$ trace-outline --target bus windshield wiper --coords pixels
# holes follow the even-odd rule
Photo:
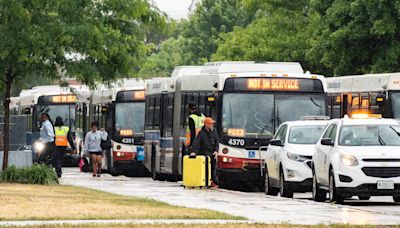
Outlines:
[[[314,98],[311,97],[309,98],[314,105],[320,108],[321,108],[321,104],[320,106],[317,102],[315,102]]]
[[[273,121],[275,121],[275,119],[271,119],[268,123],[263,126],[258,133],[257,132],[256,139],[257,139],[264,134],[267,127],[272,126]]]

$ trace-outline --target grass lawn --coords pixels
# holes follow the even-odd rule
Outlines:
[[[223,213],[209,210],[196,209],[174,206],[153,200],[144,199],[118,195],[82,188],[69,186],[53,185],[48,186],[40,185],[8,184],[0,183],[0,220],[4,221],[19,220],[62,220],[66,219],[70,220],[81,219],[244,219]],[[108,225],[103,227],[110,227]]]
[[[376,226],[369,225],[365,226],[337,225],[287,225],[283,224],[279,225],[261,224],[229,224],[219,225],[215,224],[199,225],[194,225],[172,224],[146,225],[134,225],[130,224],[122,225],[112,225],[108,224],[106,225],[62,225],[56,226],[52,225],[44,226],[36,226],[34,227],[45,228],[55,227],[60,228],[118,228],[131,228],[129,227],[138,228],[211,228],[209,227],[216,228],[245,228],[249,227],[256,228],[346,228],[350,227],[365,228],[373,228],[377,227],[382,228],[386,226]],[[400,226],[393,226],[398,228]],[[392,226],[387,226],[392,228]],[[27,227],[30,228],[31,226]]]

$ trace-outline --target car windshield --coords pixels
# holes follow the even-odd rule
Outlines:
[[[325,129],[325,125],[310,125],[306,126],[294,126],[290,128],[289,137],[288,142],[292,144],[316,144],[324,129]]]
[[[38,123],[39,125],[39,117],[41,113],[48,113],[50,117],[53,122],[55,121],[56,117],[61,116],[65,126],[66,125],[69,126],[73,132],[75,129],[75,117],[76,111],[75,104],[70,104],[72,105],[38,105],[37,117]]]
[[[144,128],[144,122],[145,116],[144,117],[145,108],[145,103],[143,102],[136,102],[134,103],[120,103],[116,104],[115,112],[116,114],[115,120],[116,122],[116,129],[118,133],[121,129],[127,130],[128,129],[133,131],[134,135],[143,134]]]
[[[399,126],[395,125],[394,126],[388,125],[355,125],[353,126],[343,126],[340,131],[339,145],[346,146],[400,146],[400,135]]]
[[[267,138],[272,138],[274,133],[274,125],[273,121],[274,109],[274,98],[272,94],[249,94],[241,93],[235,94],[225,94],[223,98],[222,120],[223,133],[228,134],[232,136],[255,137],[261,132],[263,131],[262,137]],[[231,135],[231,132],[238,135]],[[231,129],[240,129],[239,131]]]

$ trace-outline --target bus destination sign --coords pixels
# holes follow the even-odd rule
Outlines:
[[[284,92],[286,91],[301,92],[323,92],[323,86],[321,81],[317,79],[301,78],[264,78],[228,78],[225,83],[224,91],[234,92],[235,91],[280,91]]]

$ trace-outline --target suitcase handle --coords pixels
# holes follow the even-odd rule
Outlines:
[[[189,158],[194,159],[192,158],[196,158],[197,154],[192,152],[192,153],[189,154]]]

